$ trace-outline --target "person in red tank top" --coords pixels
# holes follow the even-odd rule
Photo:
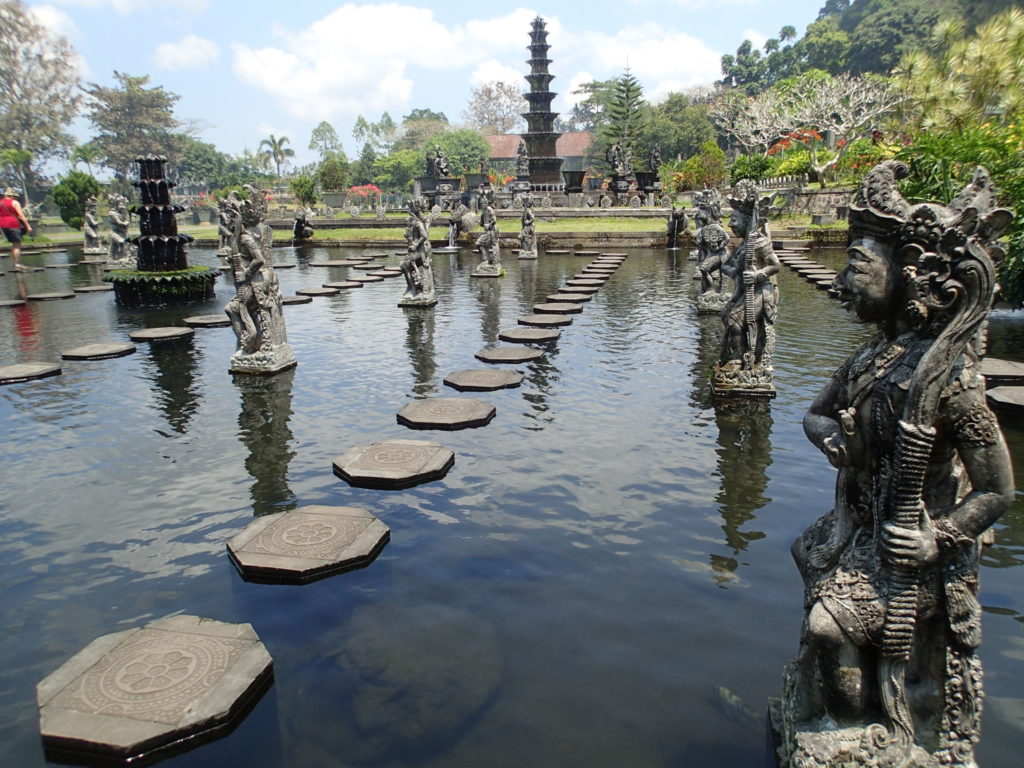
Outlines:
[[[12,188],[6,188],[0,201],[0,226],[6,238],[11,244],[11,250],[15,270],[21,270],[20,258],[22,235],[23,228],[26,233],[31,233],[32,229],[16,197],[16,191]]]

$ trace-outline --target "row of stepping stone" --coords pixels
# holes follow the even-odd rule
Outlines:
[[[838,292],[834,289],[833,284],[837,275],[836,271],[812,260],[803,255],[808,249],[792,248],[788,250],[780,250],[776,252],[779,261],[803,277],[817,289],[827,291],[829,296],[833,298],[838,298]]]

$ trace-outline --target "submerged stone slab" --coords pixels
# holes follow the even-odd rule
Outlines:
[[[244,530],[228,541],[227,548],[232,561],[244,577],[251,580],[305,583],[334,574],[366,566],[378,555],[389,539],[390,531],[386,525],[367,511],[358,507],[310,505],[279,514],[263,516],[249,523]]]
[[[349,279],[350,281],[364,284],[369,283],[381,282],[384,278],[378,276],[374,276],[362,274],[363,275],[352,275]]]
[[[17,299],[7,299],[3,300],[0,300],[0,307],[11,307],[22,306],[26,304],[25,300]]]
[[[395,271],[393,270],[376,270],[367,273],[369,276],[380,277],[385,279],[398,277],[403,275],[400,270]]]
[[[551,328],[529,327],[519,327],[499,331],[498,335],[500,340],[512,343],[543,343],[555,341],[560,337],[561,333],[559,330]]]
[[[298,295],[314,297],[321,296],[330,296],[337,295],[340,291],[336,288],[330,288],[320,286],[322,287],[315,287],[301,288],[296,291],[297,296]]]
[[[576,285],[566,285],[559,288],[559,292],[566,293],[579,293],[592,296],[600,291],[600,286],[586,285],[588,286]]]
[[[572,318],[563,315],[553,314],[531,314],[518,317],[517,322],[521,325],[543,328],[566,326],[572,324]]]
[[[333,467],[335,474],[354,486],[381,489],[401,489],[442,478],[454,464],[454,453],[435,441],[395,439],[367,444],[350,449],[334,460]]]
[[[580,293],[557,292],[546,296],[547,302],[562,303],[568,302],[573,303],[580,303],[589,301],[594,297],[590,294]]]
[[[479,360],[490,363],[520,363],[535,360],[545,355],[544,351],[525,347],[506,347],[501,346],[478,351],[474,356]]]
[[[187,327],[153,327],[155,328],[138,329],[129,333],[129,337],[134,341],[146,341],[151,342],[180,339],[190,337],[194,335],[194,329]]]
[[[984,357],[980,365],[980,372],[985,378],[987,388],[1004,385],[1024,385],[1024,363],[991,357]]]
[[[578,303],[572,302],[548,302],[535,305],[533,306],[534,313],[541,314],[576,314],[582,312],[582,308]]]
[[[324,283],[322,284],[324,288],[336,289],[340,291],[343,290],[348,290],[362,287],[364,283],[350,280],[345,280],[343,281],[335,281]]]
[[[306,296],[292,295],[294,296],[283,296],[281,300],[282,305],[288,305],[307,304],[312,302],[312,297]]]
[[[493,369],[479,369],[456,371],[449,374],[444,378],[444,384],[460,391],[492,391],[500,389],[518,387],[525,375],[515,370]]]
[[[31,301],[46,301],[72,299],[76,297],[74,291],[57,291],[55,292],[48,292],[26,295],[26,300]]]
[[[601,257],[610,258],[625,259],[629,256],[627,253],[613,252],[604,252],[606,253],[601,253]]]
[[[129,355],[136,351],[135,345],[128,343],[106,342],[88,344],[67,350],[61,351],[61,358],[69,360],[95,360],[113,358]]]
[[[604,285],[605,280],[590,278],[585,278],[575,277],[567,280],[565,285],[575,287],[593,287],[598,288]]]
[[[204,315],[189,316],[183,319],[184,324],[190,327],[199,327],[204,328],[223,327],[230,326],[230,319],[224,314],[208,314]]]
[[[63,372],[60,364],[44,362],[27,362],[0,367],[0,385],[17,383],[59,375]]]
[[[221,734],[256,701],[272,680],[272,660],[250,624],[229,624],[195,616],[179,615],[136,628],[99,637],[36,686],[42,739],[48,752],[129,761],[154,755],[171,746],[178,749]]]
[[[471,398],[454,398],[437,397],[411,401],[396,414],[397,422],[413,429],[431,429],[454,430],[479,427],[487,424],[495,417],[496,410],[494,406],[483,401]]]
[[[352,269],[356,270],[367,271],[373,271],[379,269],[379,266],[371,261],[352,265]]]
[[[291,269],[297,266],[295,263],[274,263],[270,265],[275,271],[285,269]]]
[[[986,391],[986,396],[989,403],[994,409],[1001,410],[1012,411],[1018,413],[1024,411],[1024,387],[1020,386],[998,386]]]
[[[109,292],[114,290],[112,283],[103,283],[103,284],[80,286],[72,288],[75,293],[88,293]]]
[[[574,253],[575,256],[586,257],[592,257],[598,255],[598,251],[586,250],[576,250]]]

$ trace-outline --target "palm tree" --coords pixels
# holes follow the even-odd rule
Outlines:
[[[0,151],[0,164],[10,166],[14,173],[21,187],[24,205],[28,205],[27,183],[27,170],[33,159],[33,153],[27,150],[11,148]]]
[[[277,175],[281,177],[281,166],[286,163],[287,159],[295,155],[294,150],[284,145],[290,143],[290,139],[284,135],[277,139],[272,133],[268,138],[261,141],[258,148],[262,154],[266,156],[275,164],[277,171]]]
[[[86,165],[87,171],[90,176],[94,176],[92,168],[92,163],[98,160],[102,154],[100,149],[95,145],[91,143],[85,143],[87,144],[77,145],[72,152],[71,158],[76,165],[79,161]]]

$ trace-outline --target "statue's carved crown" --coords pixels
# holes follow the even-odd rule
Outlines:
[[[741,179],[734,186],[728,198],[729,204],[732,209],[743,213],[749,216],[753,214],[754,206],[758,205],[758,212],[762,219],[766,217],[771,200],[766,197],[761,197],[755,181],[748,179]]]
[[[267,218],[267,200],[265,190],[255,185],[247,184],[243,186],[248,194],[248,200],[239,200],[238,205],[243,224],[247,227],[254,226]]]

